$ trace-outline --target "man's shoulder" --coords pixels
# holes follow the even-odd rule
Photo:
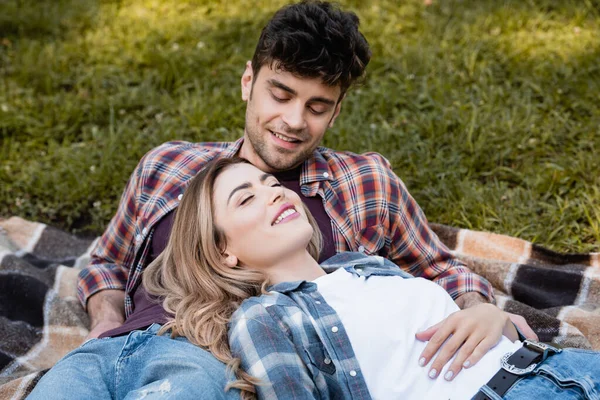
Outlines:
[[[328,148],[329,147],[319,147],[318,150],[319,154],[330,164],[342,163],[346,165],[371,165],[375,167],[381,167],[390,168],[390,162],[383,156],[379,153],[372,151],[364,153],[356,153],[349,151],[340,151]]]
[[[144,156],[142,160],[144,164],[151,163],[165,163],[174,162],[192,157],[205,156],[212,154],[217,154],[223,152],[233,144],[232,142],[198,142],[198,143],[183,141],[171,141],[162,144],[152,149]]]
[[[375,152],[356,153],[348,151],[339,151],[324,147],[319,147],[318,152],[324,159],[332,171],[346,171],[360,169],[362,173],[371,172],[381,174],[388,174],[392,172],[391,165],[389,161],[384,156],[379,153]]]
[[[221,154],[229,150],[235,143],[233,142],[201,142],[195,143],[183,141],[171,141],[162,144],[148,151],[142,158],[138,164],[135,173],[140,179],[152,179],[157,176],[162,177],[172,175],[184,175],[189,173],[194,174],[206,163]]]

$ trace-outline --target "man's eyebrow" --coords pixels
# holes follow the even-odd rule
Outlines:
[[[334,100],[319,96],[313,96],[315,97],[311,97],[308,101],[308,103],[313,103],[318,102],[323,103],[330,106],[334,106],[336,103]]]
[[[228,198],[227,203],[228,205],[230,201],[234,194],[240,190],[241,190],[253,187],[251,186],[253,185],[249,182],[245,182],[234,188],[231,192]],[[269,177],[274,177],[272,174],[268,173],[263,173],[259,178],[259,179],[263,184]]]
[[[289,93],[293,95],[297,95],[297,92],[293,89],[275,79],[269,79],[267,82],[272,86],[276,87]],[[308,99],[308,103],[313,103],[318,102],[323,103],[330,106],[334,106],[336,103],[336,101],[325,97],[319,96],[314,96]]]
[[[293,95],[297,95],[297,92],[293,89],[286,85],[272,78],[273,79],[269,79],[268,82],[271,86],[274,86],[287,92],[288,92]]]

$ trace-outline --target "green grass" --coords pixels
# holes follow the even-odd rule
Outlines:
[[[518,236],[560,251],[600,251],[600,2],[596,0],[483,0],[479,1],[435,0],[429,7],[420,0],[392,1],[353,1],[340,2],[361,16],[363,32],[374,49],[366,83],[349,94],[335,128],[326,134],[325,145],[338,149],[359,152],[375,150],[387,156],[431,221]],[[122,188],[140,157],[151,148],[172,138],[194,141],[233,140],[242,134],[245,105],[240,99],[239,80],[246,60],[250,58],[261,27],[284,1],[258,2],[246,0],[222,2],[172,0],[168,1],[10,0],[0,3],[0,216],[18,215],[87,235],[100,233],[114,213]]]

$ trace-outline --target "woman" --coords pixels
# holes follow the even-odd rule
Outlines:
[[[431,281],[411,277],[381,257],[370,257],[357,253],[342,253],[320,266],[317,262],[321,234],[296,193],[282,187],[276,179],[240,159],[222,159],[211,163],[192,180],[181,201],[167,248],[145,273],[144,284],[149,292],[164,298],[164,308],[175,317],[161,329],[211,351],[221,361],[227,363],[235,376],[227,388],[240,388],[243,398],[270,398],[445,399],[600,398],[600,358],[597,353],[581,350],[561,350],[534,344],[521,345],[516,339],[516,332],[506,316],[494,305],[482,304],[472,311],[482,313],[480,323],[493,324],[495,334],[478,340],[481,356],[472,355],[466,360],[463,372],[448,376],[449,368],[431,373],[421,355],[426,344],[414,338],[419,332],[448,318],[459,309],[446,292]],[[447,379],[431,379],[441,374]]]

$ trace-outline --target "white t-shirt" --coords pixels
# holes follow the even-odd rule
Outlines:
[[[463,370],[449,383],[443,377],[450,365],[449,361],[435,380],[428,377],[430,366],[419,367],[418,360],[427,343],[416,339],[415,334],[439,322],[459,309],[447,292],[437,284],[421,278],[407,279],[397,276],[371,276],[367,279],[356,276],[341,268],[332,273],[321,277],[314,281],[325,300],[337,313],[345,328],[361,368],[370,393],[373,399],[385,400],[400,399],[434,399],[453,400],[470,399],[500,368],[500,359],[505,353],[514,351],[521,346],[521,342],[511,342],[506,336],[473,367]]]

